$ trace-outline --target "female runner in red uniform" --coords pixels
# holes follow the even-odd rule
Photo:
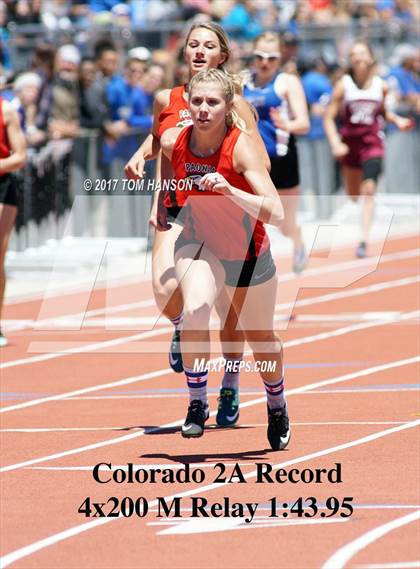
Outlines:
[[[246,339],[251,347],[267,393],[268,419],[268,439],[273,450],[285,449],[290,437],[289,420],[285,401],[281,344],[273,329],[273,319],[277,287],[276,269],[271,255],[269,240],[264,228],[263,221],[279,225],[284,217],[283,207],[268,173],[259,156],[257,147],[250,136],[235,125],[245,127],[233,108],[234,84],[226,74],[216,69],[199,72],[190,82],[189,104],[193,125],[166,130],[161,139],[163,152],[171,161],[177,180],[192,179],[193,188],[183,209],[184,225],[175,245],[176,274],[184,301],[184,325],[181,334],[181,346],[190,399],[190,403],[182,432],[183,437],[198,437],[202,435],[208,414],[206,365],[208,361],[210,348],[209,324],[211,309],[223,288],[231,300]]]
[[[350,72],[342,77],[336,85],[332,98],[324,117],[325,130],[334,156],[341,161],[343,178],[347,193],[352,200],[356,201],[360,195],[363,199],[361,225],[362,230],[361,239],[356,251],[356,256],[362,258],[366,256],[368,239],[374,212],[374,198],[377,187],[377,181],[382,168],[382,160],[384,153],[383,117],[388,121],[394,123],[400,130],[409,130],[412,126],[412,120],[398,116],[386,109],[385,100],[387,93],[386,83],[375,72],[375,60],[370,46],[363,41],[358,41],[353,44],[350,54],[351,67]],[[338,132],[335,121],[338,116],[342,124]]]
[[[0,97],[0,317],[3,304],[6,281],[4,266],[6,252],[9,240],[16,217],[17,213],[17,196],[14,177],[11,173],[19,169],[24,165],[26,158],[26,144],[24,135],[21,129],[17,112],[11,107],[10,103]],[[7,340],[0,331],[0,347],[7,346]]]
[[[179,349],[179,337],[183,314],[183,300],[176,281],[174,266],[174,244],[182,228],[179,222],[175,222],[189,192],[161,192],[155,193],[150,222],[156,229],[152,258],[152,280],[155,299],[159,308],[175,326],[175,330],[169,357],[172,369],[177,372],[183,372],[181,355]],[[167,89],[157,94],[154,106],[154,121],[151,133],[126,165],[125,170],[127,177],[134,179],[142,178],[145,161],[156,158],[160,148],[160,137],[166,129],[192,123],[188,106],[188,86],[179,86],[171,90]],[[227,36],[220,26],[211,22],[192,25],[186,38],[184,53],[191,78],[200,71],[211,68],[222,68],[228,62],[230,51]],[[216,419],[218,424],[223,426],[232,425],[237,421],[239,412],[238,389],[239,372],[227,369],[237,370],[242,354],[239,347],[243,344],[243,333],[239,330],[235,330],[236,325],[235,318],[229,313],[220,334],[226,365],[220,396],[219,412]],[[269,168],[269,159],[258,131],[253,113],[249,105],[239,94],[235,94],[233,102],[234,109],[243,120],[255,143],[260,160]],[[162,155],[160,171],[160,179],[165,180],[173,178],[172,167],[166,158]],[[228,300],[222,294],[218,301],[218,306],[223,305]],[[168,218],[172,223],[168,224]]]

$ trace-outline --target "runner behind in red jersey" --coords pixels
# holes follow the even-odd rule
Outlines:
[[[185,224],[176,244],[175,269],[184,300],[184,325],[181,335],[181,347],[190,400],[187,416],[181,432],[184,437],[198,437],[203,434],[205,422],[209,416],[207,396],[207,366],[210,350],[209,326],[211,310],[220,292],[226,290],[246,338],[253,351],[255,361],[261,363],[260,372],[267,394],[268,422],[267,436],[272,448],[278,450],[285,448],[290,440],[290,429],[284,389],[282,346],[273,329],[273,319],[277,288],[277,277],[263,223],[279,224],[283,218],[283,207],[267,171],[250,136],[239,129],[243,127],[232,107],[234,88],[229,76],[218,70],[213,69],[199,73],[190,81],[189,106],[193,122],[193,127],[169,129],[162,135],[161,142],[164,153],[171,160],[177,179],[191,178],[194,186],[183,209]],[[196,362],[206,362],[199,369]]]

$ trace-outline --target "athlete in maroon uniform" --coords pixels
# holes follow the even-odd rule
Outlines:
[[[198,437],[203,434],[204,424],[209,415],[207,397],[207,365],[210,349],[209,321],[212,307],[221,290],[226,289],[246,338],[253,351],[255,362],[275,364],[269,372],[263,364],[259,369],[267,394],[268,416],[267,436],[272,448],[278,450],[285,448],[289,442],[290,432],[284,389],[281,343],[273,330],[273,318],[277,287],[275,269],[263,223],[268,222],[278,226],[284,217],[283,207],[267,171],[250,136],[234,125],[243,126],[232,112],[234,93],[233,85],[227,74],[212,68],[195,76],[190,83],[189,102],[193,126],[166,130],[161,139],[163,151],[171,161],[177,180],[192,179],[193,187],[184,207],[185,224],[176,244],[176,274],[184,299],[184,325],[181,335],[181,346],[190,399],[188,413],[181,432],[184,437]],[[204,366],[197,370],[197,362],[204,362]]]
[[[17,210],[17,197],[15,185],[15,181],[11,173],[19,169],[24,165],[26,157],[26,145],[24,135],[20,127],[19,118],[15,110],[11,107],[10,103],[4,100],[0,96],[0,317],[3,304],[6,280],[4,268],[4,264],[7,247],[11,232],[16,218]],[[7,345],[7,341],[0,331],[0,347]]]
[[[393,123],[403,131],[412,127],[411,121],[388,111],[385,105],[387,90],[385,82],[374,73],[375,62],[370,46],[359,40],[353,46],[350,53],[351,67],[349,74],[343,76],[336,86],[329,106],[324,117],[325,129],[334,156],[341,161],[344,181],[347,193],[353,200],[357,200],[359,196],[363,196],[362,211],[362,231],[361,240],[356,250],[357,257],[365,257],[368,239],[374,213],[374,196],[376,192],[378,177],[382,168],[382,158],[384,153],[383,136],[384,119]],[[338,132],[335,121],[338,116],[341,125]]]

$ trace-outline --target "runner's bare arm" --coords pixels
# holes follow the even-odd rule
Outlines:
[[[243,175],[253,190],[254,194],[249,193],[234,187],[218,172],[204,175],[200,185],[204,189],[220,193],[227,196],[239,206],[252,216],[260,221],[278,226],[284,217],[284,213],[281,201],[268,173],[261,161],[256,148],[250,136],[243,132],[238,139],[234,150],[233,161],[235,171]]]
[[[305,94],[300,79],[294,75],[288,74],[287,77],[287,99],[294,118],[288,121],[287,122],[287,131],[293,134],[299,135],[303,135],[308,132],[310,125],[309,117]]]
[[[340,158],[344,156],[348,153],[348,147],[342,142],[335,122],[340,110],[344,96],[344,85],[340,80],[335,87],[330,102],[325,111],[324,120],[324,128],[333,154],[336,158]]]
[[[2,101],[2,110],[8,138],[10,146],[12,152],[10,156],[5,158],[0,159],[0,173],[4,174],[16,171],[23,167],[26,161],[26,142],[25,137],[20,125],[18,113],[16,111],[7,101]]]

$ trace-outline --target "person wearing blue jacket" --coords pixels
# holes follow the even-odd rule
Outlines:
[[[331,213],[331,195],[334,189],[335,172],[334,167],[334,160],[331,154],[324,130],[323,117],[325,109],[329,102],[332,91],[332,85],[328,77],[327,65],[321,57],[315,57],[309,62],[308,69],[302,76],[302,83],[308,106],[310,121],[310,128],[308,133],[300,138],[298,147],[302,168],[301,172],[302,180],[302,186],[304,190],[311,190],[316,197],[316,213],[318,219],[327,219]]]

